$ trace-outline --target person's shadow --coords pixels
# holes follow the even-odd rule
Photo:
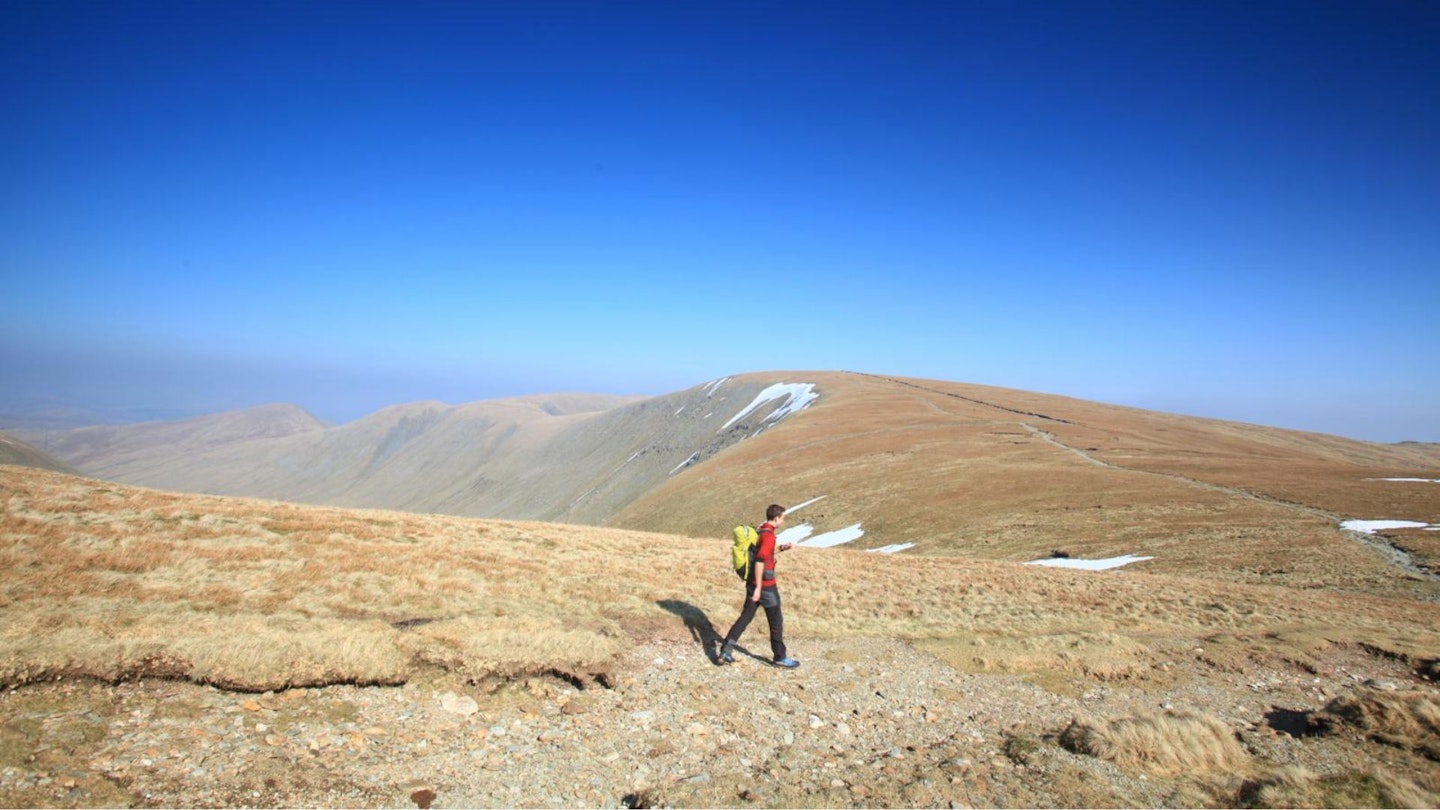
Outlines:
[[[687,602],[669,599],[656,601],[658,606],[680,617],[696,642],[700,644],[705,655],[712,663],[718,663],[718,648],[722,639],[703,610]]]

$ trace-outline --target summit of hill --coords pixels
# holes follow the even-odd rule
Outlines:
[[[567,394],[491,400],[454,406],[431,402],[396,405],[345,425],[325,426],[298,409],[277,407],[179,422],[87,429],[51,436],[56,455],[91,476],[162,489],[477,517],[582,523],[704,537],[721,535],[772,503],[808,506],[794,516],[816,539],[914,555],[955,556],[1025,562],[1057,555],[1089,560],[1146,557],[1135,564],[1156,572],[1382,593],[1398,588],[1420,597],[1435,590],[1440,544],[1428,527],[1440,517],[1439,456],[1431,445],[1367,443],[1333,436],[1165,413],[983,385],[854,373],[789,371],[735,375],[656,397]],[[1405,571],[1400,579],[1345,528],[1363,521],[1403,521],[1398,543],[1363,534]]]

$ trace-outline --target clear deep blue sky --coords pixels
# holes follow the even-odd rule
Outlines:
[[[0,6],[0,312],[0,407],[68,404],[104,412],[183,414],[289,400],[340,422],[389,404],[565,391],[662,394],[729,373],[778,369],[846,369],[984,383],[1386,441],[1440,439],[1440,4],[1432,2],[652,2],[2,2]]]

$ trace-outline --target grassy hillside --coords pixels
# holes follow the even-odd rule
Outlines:
[[[587,526],[488,520],[159,492],[17,466],[0,466],[0,777],[0,796],[12,806],[424,806],[558,805],[789,806],[1435,806],[1440,739],[1434,681],[1440,674],[1440,605],[1401,598],[1150,573],[1137,566],[1108,572],[1065,571],[961,556],[875,555],[848,548],[798,548],[782,557],[788,641],[806,662],[798,672],[766,667],[749,658],[720,669],[702,655],[737,609],[727,541]],[[751,629],[749,650],[763,649],[763,630]]]
[[[733,611],[734,582],[722,541],[589,527],[480,520],[156,492],[25,468],[0,466],[0,503],[4,504],[0,561],[6,573],[0,595],[0,685],[80,675],[109,681],[156,675],[251,690],[332,683],[399,683],[436,668],[479,683],[529,673],[553,673],[582,682],[609,679],[618,655],[690,610],[721,617]],[[954,557],[889,557],[842,549],[798,549],[785,557],[791,634],[801,637],[873,637],[915,639],[964,666],[1068,669],[1087,659],[1095,666],[1144,666],[1149,640],[1222,634],[1298,656],[1313,643],[1365,643],[1420,662],[1440,650],[1440,606],[1379,597],[1282,588],[1140,573],[1089,574]]]
[[[860,526],[859,549],[913,542],[906,554],[1026,562],[1058,552],[1084,559],[1151,555],[1142,571],[1265,585],[1440,599],[1440,533],[1412,527],[1365,537],[1340,529],[1345,519],[1440,521],[1440,452],[1435,445],[1384,445],[960,383],[823,372],[771,372],[720,379],[652,399],[580,395],[529,396],[457,406],[426,402],[397,406],[340,427],[321,428],[282,408],[183,422],[75,431],[59,444],[87,473],[142,486],[325,504],[608,526],[717,539],[737,523],[758,521],[766,504],[814,502],[792,518],[821,532]],[[799,388],[817,396],[797,410]]]
[[[859,549],[914,543],[904,554],[1022,562],[1061,553],[1077,557],[1147,556],[1139,570],[1254,584],[1440,599],[1440,534],[1427,529],[1440,518],[1440,453],[1431,445],[1380,445],[1322,435],[1152,412],[1061,397],[966,384],[826,372],[770,372],[717,380],[660,397],[640,399],[582,395],[535,396],[451,406],[431,402],[397,406],[341,427],[291,426],[288,435],[248,434],[237,418],[109,429],[107,445],[80,431],[62,444],[90,460],[85,472],[144,486],[335,505],[599,525],[697,537],[722,537],[736,523],[758,521],[766,504],[814,502],[792,517],[820,532],[860,526]],[[1425,525],[1367,537],[1340,529],[1346,519],[1411,521]]]
[[[736,521],[757,521],[766,503],[794,504],[824,497],[791,517],[824,532],[859,523],[865,534],[856,547],[916,543],[910,554],[1025,561],[1062,551],[1076,557],[1154,556],[1141,571],[1308,589],[1333,589],[1434,599],[1440,594],[1433,576],[1399,570],[1385,555],[1338,528],[1344,518],[1440,521],[1440,486],[1380,480],[1387,478],[1440,478],[1440,462],[1427,447],[1379,445],[1313,434],[1144,411],[1054,396],[962,384],[831,373],[796,373],[787,376],[816,384],[820,398],[811,408],[669,480],[621,510],[608,525],[716,537]],[[1414,529],[1396,535],[1432,572],[1440,560],[1433,533]]]

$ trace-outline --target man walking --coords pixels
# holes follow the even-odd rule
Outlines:
[[[777,552],[789,550],[793,544],[776,545],[776,529],[784,523],[786,509],[773,503],[766,510],[766,522],[758,528],[758,539],[751,579],[746,582],[746,599],[740,615],[728,632],[719,654],[720,663],[735,663],[733,649],[755,614],[757,607],[764,607],[770,632],[770,641],[775,665],[787,668],[799,667],[799,662],[787,656],[783,636],[783,620],[780,597],[775,578],[775,556]]]

